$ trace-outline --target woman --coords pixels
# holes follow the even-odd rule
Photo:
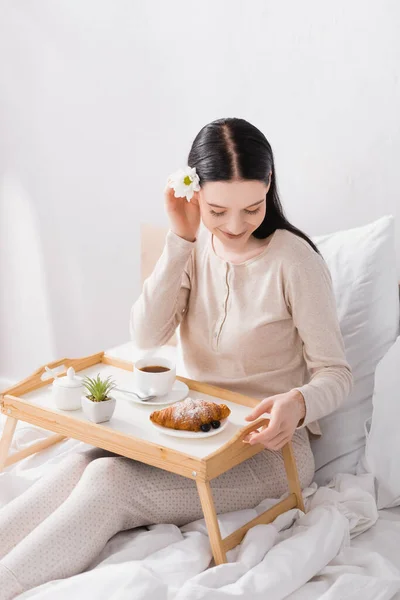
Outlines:
[[[276,188],[274,161],[270,145],[260,130],[241,118],[219,119],[205,126],[195,138],[187,161],[200,178],[200,189],[190,201],[176,197],[170,186],[165,187],[166,208],[170,222],[164,250],[151,276],[145,281],[142,294],[132,308],[130,324],[132,338],[143,348],[165,344],[178,326],[185,368],[188,376],[260,399],[260,404],[246,417],[249,421],[270,412],[270,427],[249,434],[247,442],[263,444],[266,449],[211,481],[216,511],[220,513],[254,507],[267,497],[278,498],[288,490],[281,448],[287,441],[292,440],[302,488],[310,484],[314,475],[314,461],[308,434],[321,435],[317,420],[337,408],[352,388],[352,374],[344,353],[329,269],[312,241],[285,219]],[[87,568],[103,548],[109,538],[121,530],[158,523],[173,523],[179,526],[203,517],[195,481],[100,449],[93,449],[67,457],[64,467],[35,483],[30,489],[0,511],[0,600],[6,600],[45,581],[71,576]]]

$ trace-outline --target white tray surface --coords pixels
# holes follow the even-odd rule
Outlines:
[[[113,415],[110,421],[99,424],[104,427],[148,441],[160,446],[173,449],[198,458],[203,458],[214,452],[228,441],[240,429],[249,424],[244,417],[251,412],[250,407],[244,406],[201,393],[190,390],[188,395],[193,398],[198,398],[226,404],[231,410],[228,426],[218,435],[198,440],[174,438],[157,431],[152,425],[149,416],[155,408],[154,406],[139,405],[131,401],[121,394],[115,393],[117,404]],[[109,365],[99,363],[91,367],[79,371],[79,375],[97,376],[98,372],[102,378],[111,375],[118,385],[126,389],[134,389],[133,372]],[[82,410],[64,411],[57,408],[52,401],[51,384],[21,396],[21,398],[46,409],[81,420],[88,421]]]

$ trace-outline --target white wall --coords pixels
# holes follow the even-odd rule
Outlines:
[[[311,236],[363,224],[389,213],[400,219],[398,159],[400,153],[399,94],[400,39],[398,35],[400,4],[394,0],[338,0],[324,3],[318,0],[254,0],[250,2],[227,0],[180,1],[64,0],[11,0],[0,3],[0,378],[20,379],[47,361],[65,356],[81,356],[127,341],[130,305],[139,293],[139,222],[148,221],[165,224],[162,191],[169,173],[185,163],[191,141],[203,124],[225,115],[247,118],[264,132],[274,148],[281,198],[291,220]],[[396,246],[400,256],[400,234]]]

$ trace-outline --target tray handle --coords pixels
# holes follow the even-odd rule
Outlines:
[[[229,448],[229,454],[241,454],[250,450],[258,449],[261,444],[250,445],[243,442],[244,439],[249,433],[262,426],[268,426],[270,419],[268,418],[262,417],[250,423],[236,432],[236,434],[223,445],[207,457],[207,459],[213,459],[222,454]]]
[[[243,441],[248,434],[262,426],[268,426],[270,419],[263,417],[254,421],[249,423],[249,424],[238,431],[226,445],[231,445],[238,441]]]
[[[57,376],[64,375],[69,367],[73,367],[77,371],[81,370],[93,365],[101,362],[104,352],[100,352],[95,354],[80,358],[65,358],[54,361],[46,365],[41,366],[27,378],[8,389],[3,391],[1,395],[11,394],[12,395],[21,395],[45,386],[53,380],[46,369],[46,367],[50,370],[57,370]],[[45,379],[42,375],[46,375]],[[58,368],[63,367],[63,369]]]

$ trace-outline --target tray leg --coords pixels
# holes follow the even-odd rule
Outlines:
[[[4,429],[3,434],[0,440],[0,472],[6,467],[59,442],[68,438],[60,434],[55,434],[48,437],[43,440],[36,442],[25,448],[19,451],[9,454],[9,450],[18,420],[13,417],[7,417]]]
[[[208,481],[203,481],[197,480],[196,482],[199,495],[208,532],[212,551],[216,566],[227,562],[226,555],[223,544],[218,522],[210,484]]]
[[[288,442],[282,449],[282,452],[288,481],[289,489],[291,493],[295,494],[297,501],[297,507],[305,513],[305,510],[302,493],[301,487],[300,483],[296,464],[293,451],[292,443]]]
[[[48,447],[49,447],[68,438],[63,435],[59,434],[55,434],[50,436],[23,449],[17,452],[15,452],[8,457],[4,466],[8,467],[9,466]]]
[[[7,460],[8,454],[17,423],[18,419],[8,416],[6,420],[2,436],[0,440],[0,471],[5,467]]]

